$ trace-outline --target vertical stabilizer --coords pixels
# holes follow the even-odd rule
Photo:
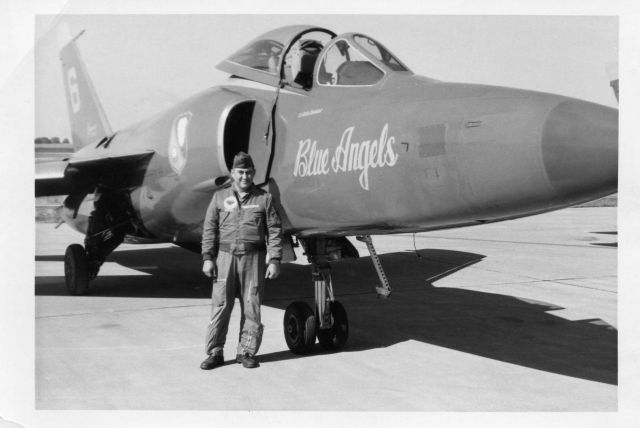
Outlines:
[[[75,41],[84,33],[82,32],[71,40],[68,28],[63,26],[60,34],[61,38],[65,38],[66,42],[59,53],[62,64],[63,77],[71,128],[72,140],[76,150],[86,145],[95,143],[112,134],[111,128],[80,55]]]

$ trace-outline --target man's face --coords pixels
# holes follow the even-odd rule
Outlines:
[[[233,168],[231,171],[231,175],[234,181],[237,190],[243,191],[247,191],[251,186],[253,182],[253,178],[255,173],[255,170],[251,168]]]

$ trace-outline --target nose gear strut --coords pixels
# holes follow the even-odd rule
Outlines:
[[[344,346],[348,337],[348,320],[343,306],[334,298],[329,261],[340,259],[343,242],[327,238],[308,238],[299,240],[302,244],[306,255],[312,266],[312,276],[315,294],[315,306],[313,310],[306,302],[294,302],[286,308],[284,320],[284,331],[285,339],[290,350],[297,354],[309,354],[313,349],[316,337],[323,348],[329,350],[339,350]]]

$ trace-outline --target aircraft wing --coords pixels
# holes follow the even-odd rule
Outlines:
[[[117,180],[119,187],[133,187],[141,184],[144,176],[144,170],[154,152],[153,149],[134,153],[121,153],[102,156],[72,158],[67,160],[36,163],[35,196],[67,195],[81,189],[93,190],[97,184],[107,176],[112,180],[114,175],[118,177]]]
[[[64,177],[64,172],[68,164],[68,161],[53,161],[49,162],[36,163],[35,197],[45,196],[62,195],[70,193],[66,189]]]

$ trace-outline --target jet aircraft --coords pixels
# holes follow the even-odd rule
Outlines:
[[[372,37],[358,33],[336,34],[328,29],[307,25],[281,27],[258,37],[217,65],[231,76],[223,85],[212,87],[151,118],[116,132],[112,131],[76,45],[77,36],[63,47],[60,54],[74,145],[80,148],[65,160],[37,165],[36,196],[67,195],[61,210],[65,222],[85,236],[84,245],[70,244],[65,253],[65,281],[70,294],[85,294],[104,260],[121,242],[169,242],[199,253],[204,212],[214,192],[229,183],[232,158],[240,151],[251,153],[256,165],[255,183],[272,193],[283,221],[287,260],[294,259],[293,245],[301,244],[312,267],[316,307],[294,301],[284,312],[284,333],[289,349],[298,354],[310,353],[317,339],[325,349],[342,349],[348,338],[347,310],[334,298],[329,262],[359,255],[347,237],[353,235],[366,242],[382,283],[377,293],[385,298],[391,291],[371,241],[371,235],[428,231],[494,222],[547,212],[617,192],[618,110],[559,95],[493,86],[445,82],[414,74],[401,60]]]

